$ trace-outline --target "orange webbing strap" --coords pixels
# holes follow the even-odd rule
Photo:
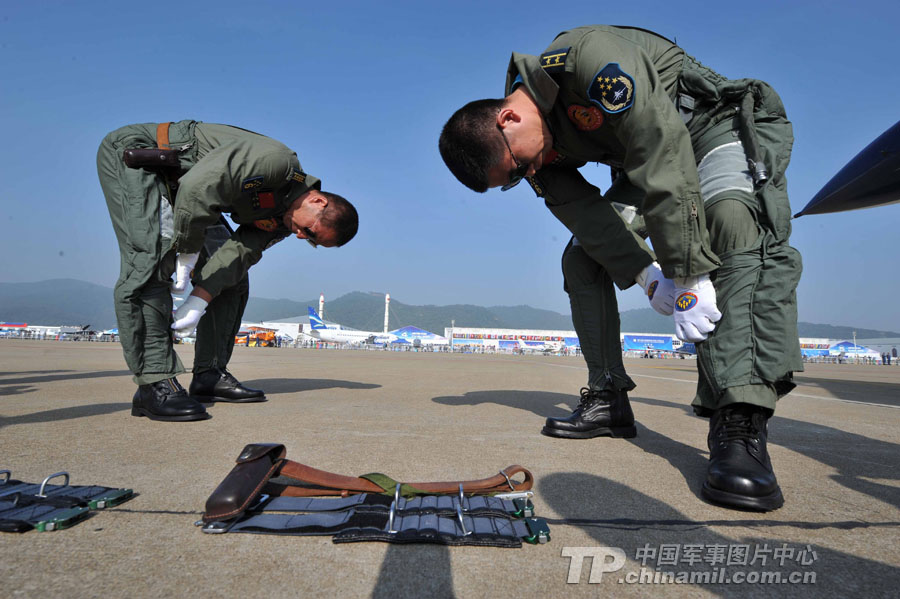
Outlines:
[[[167,122],[165,123],[159,123],[157,126],[157,147],[160,149],[169,149],[169,127],[171,124],[171,122]]]
[[[277,489],[266,490],[272,495],[291,496],[312,496],[335,495],[345,496],[360,493],[383,493],[392,491],[376,484],[367,478],[354,477],[336,474],[316,469],[300,463],[285,459],[276,473],[313,487],[289,485],[277,485]],[[526,469],[518,465],[513,465],[506,468],[496,475],[483,479],[470,481],[416,482],[404,483],[421,493],[436,494],[451,494],[459,492],[459,485],[463,484],[463,493],[484,495],[494,493],[530,490],[533,484],[532,474]],[[511,477],[522,472],[525,478],[522,482],[512,481]]]

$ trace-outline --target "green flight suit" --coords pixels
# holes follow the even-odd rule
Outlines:
[[[590,339],[618,336],[618,317],[613,318],[614,292],[608,279],[624,290],[652,259],[610,205],[610,201],[639,205],[658,262],[668,278],[711,274],[717,293],[717,305],[724,316],[707,340],[697,344],[700,375],[694,407],[703,416],[729,403],[748,402],[774,410],[776,399],[792,389],[792,372],[802,370],[797,334],[796,289],[801,270],[800,254],[789,245],[790,211],[784,174],[793,142],[792,130],[778,95],[765,83],[753,79],[729,80],[704,67],[667,39],[640,29],[592,25],[561,33],[540,57],[513,53],[507,76],[506,93],[522,84],[536,101],[553,136],[556,157],[528,181],[554,215],[571,230],[583,251],[608,274],[607,283],[599,279],[592,292],[606,316],[578,333]],[[704,196],[697,168],[735,151],[734,145],[768,171],[768,180],[748,185],[708,185]],[[622,173],[605,196],[576,171],[587,161],[607,163]],[[629,388],[612,371],[606,378],[617,388]],[[613,342],[588,341],[588,346],[613,348]],[[596,363],[612,363],[608,356]],[[740,174],[731,169],[726,178]]]
[[[227,365],[249,292],[248,269],[260,259],[264,250],[291,234],[281,218],[296,198],[310,189],[320,189],[320,180],[304,173],[294,152],[273,139],[235,127],[186,120],[170,124],[169,147],[178,150],[182,176],[177,180],[177,193],[172,180],[160,172],[143,168],[127,168],[122,159],[125,148],[157,148],[156,123],[128,125],[106,135],[96,156],[99,176],[119,245],[121,269],[113,294],[119,333],[127,365],[139,385],[160,381],[185,371],[173,348],[171,330],[173,304],[169,288],[177,253],[202,253],[193,273],[193,283],[214,296],[198,325],[194,373]],[[226,212],[239,227],[222,237],[221,214]],[[207,239],[207,231],[219,233],[218,239]]]

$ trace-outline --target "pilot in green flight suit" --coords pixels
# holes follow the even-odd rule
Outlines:
[[[186,120],[168,124],[136,124],[123,127],[105,136],[97,154],[98,173],[119,245],[122,269],[114,291],[116,315],[126,362],[139,388],[134,396],[132,414],[159,420],[197,420],[209,417],[199,401],[265,401],[262,391],[245,388],[226,370],[249,292],[248,269],[261,259],[264,250],[292,234],[316,246],[337,247],[347,243],[357,232],[358,218],[355,208],[341,196],[320,190],[320,180],[304,172],[294,152],[276,140],[236,127]],[[178,166],[167,170],[148,165],[127,167],[122,157],[126,150],[158,147],[176,152]],[[177,336],[187,336],[197,327],[193,378],[189,395],[174,377],[185,370],[173,348],[172,328]],[[193,290],[173,316],[172,292],[182,293],[192,275]],[[221,214],[228,213],[238,227],[233,233]]]
[[[576,411],[566,419],[547,419],[544,434],[578,439],[598,435],[633,436],[635,427],[626,392],[635,386],[621,364],[618,314],[613,283],[623,290],[638,281],[658,311],[674,314],[676,335],[697,344],[699,379],[693,405],[697,414],[710,417],[710,465],[703,491],[705,498],[727,505],[762,510],[778,509],[784,503],[766,450],[767,422],[779,398],[793,389],[792,372],[802,370],[796,323],[796,289],[801,271],[800,254],[789,245],[790,215],[785,176],[793,141],[792,129],[777,94],[764,82],[751,79],[728,80],[699,63],[672,42],[652,32],[628,27],[588,26],[561,33],[540,57],[513,53],[508,72],[505,99],[473,101],[455,113],[445,126],[438,146],[449,169],[463,184],[480,193],[491,187],[509,188],[525,177],[550,210],[574,235],[563,256],[564,275],[573,310],[573,319],[590,369],[589,384]],[[609,164],[617,175],[605,196],[576,170],[589,161]],[[643,242],[634,223],[629,224],[615,207],[635,206],[652,244],[652,252]]]

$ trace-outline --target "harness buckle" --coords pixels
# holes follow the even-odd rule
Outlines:
[[[35,530],[41,532],[66,529],[88,517],[90,510],[86,507],[75,507],[58,514],[50,519],[37,522],[34,525]]]
[[[526,498],[516,498],[512,500],[516,510],[510,514],[517,518],[529,518],[534,516],[534,506],[531,500]]]
[[[550,542],[550,532],[549,527],[544,519],[538,518],[527,518],[524,520],[530,534],[522,539],[531,544],[544,544]]]

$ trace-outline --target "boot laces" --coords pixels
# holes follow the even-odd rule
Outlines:
[[[753,414],[735,410],[728,410],[721,415],[722,421],[721,422],[722,432],[720,438],[724,442],[737,441],[750,441],[756,439],[760,430],[753,418]]]
[[[580,391],[580,396],[579,407],[584,407],[589,404],[598,401],[609,403],[609,400],[606,398],[603,390],[591,389],[587,387],[583,387]]]
[[[230,384],[234,385],[238,384],[237,379],[229,372],[223,368],[220,370],[221,374],[221,379]]]

